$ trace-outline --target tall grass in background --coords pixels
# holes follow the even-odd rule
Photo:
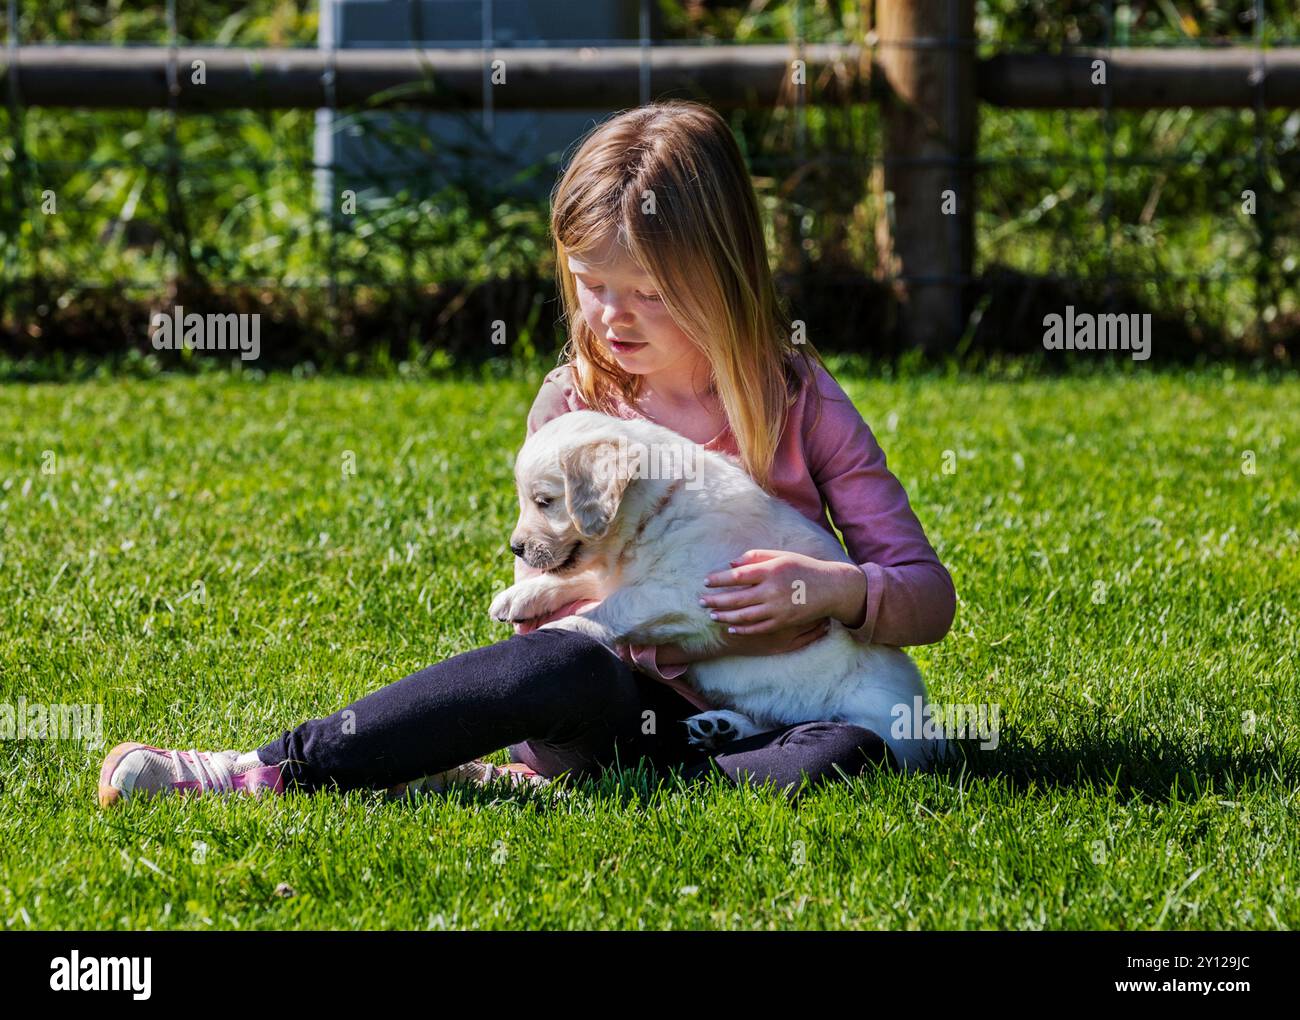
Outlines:
[[[59,316],[96,317],[85,333],[144,332],[141,323],[122,325],[123,298],[158,307],[177,294],[247,290],[247,301],[273,298],[279,314],[325,333],[365,332],[368,308],[409,347],[434,341],[461,305],[456,298],[429,309],[427,295],[453,281],[468,293],[493,281],[546,280],[552,273],[545,201],[516,199],[475,179],[430,180],[427,137],[369,109],[351,112],[346,124],[405,157],[400,178],[378,179],[347,227],[334,230],[313,201],[313,111],[185,113],[174,120],[169,112],[34,109],[0,113],[0,241],[9,288],[0,310],[34,351]],[[1264,146],[1256,147],[1253,111],[1009,111],[983,106],[980,117],[976,270],[1114,281],[1155,311],[1180,320],[1191,331],[1259,345],[1259,331],[1300,330],[1296,294],[1300,112],[1268,111],[1261,118]],[[753,167],[777,272],[869,281],[876,262],[874,231],[879,210],[867,191],[869,161],[880,151],[877,110],[808,108],[802,127],[792,110],[739,111],[731,121]],[[977,28],[983,51],[1087,45],[1195,45],[1253,42],[1252,3],[1106,3],[980,0]],[[871,28],[870,3],[681,3],[665,0],[657,6],[666,39],[750,43],[789,41],[797,31],[808,41],[860,41]],[[164,44],[168,37],[163,3],[20,2],[19,35],[24,43]],[[248,46],[314,46],[317,3],[254,0],[232,14],[222,3],[182,0],[176,7],[180,42]],[[1270,3],[1260,38],[1265,42],[1300,36],[1300,13]],[[851,316],[829,310],[826,346],[863,344]],[[545,349],[556,339],[554,317],[533,313],[529,343]],[[48,188],[59,197],[59,215],[44,216],[32,198]],[[1241,191],[1257,192],[1260,214],[1242,214]],[[554,178],[555,160],[533,171]],[[410,314],[382,316],[392,302]]]

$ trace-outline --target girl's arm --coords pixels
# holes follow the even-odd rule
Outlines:
[[[815,429],[805,420],[804,442],[809,469],[827,504],[831,519],[842,535],[846,549],[866,579],[865,594],[860,610],[861,622],[849,630],[860,641],[897,646],[929,644],[941,640],[949,630],[955,613],[956,597],[951,577],[936,555],[910,505],[905,489],[887,467],[885,453],[847,395],[830,375],[818,367],[817,375],[823,398],[820,421]]]

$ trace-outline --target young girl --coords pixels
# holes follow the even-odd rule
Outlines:
[[[798,342],[774,295],[756,196],[731,130],[713,110],[695,103],[671,100],[624,112],[594,130],[580,147],[553,193],[551,224],[570,335],[562,365],[547,375],[527,419],[529,433],[557,415],[583,408],[655,421],[707,447],[733,455],[760,485],[830,531],[827,509],[854,563],[828,562],[773,549],[755,549],[731,564],[701,564],[700,597],[729,635],[721,654],[760,655],[794,650],[820,637],[835,618],[862,641],[899,646],[938,642],[949,630],[955,607],[955,591],[868,427],[808,344]],[[738,741],[713,756],[688,746],[682,719],[710,706],[681,679],[690,658],[677,646],[607,648],[585,636],[539,624],[584,607],[576,603],[546,618],[519,625],[510,639],[455,656],[387,686],[325,718],[308,721],[254,751],[197,752],[125,743],[109,752],[100,774],[100,800],[105,806],[139,794],[372,788],[398,790],[422,779],[433,789],[453,779],[542,783],[563,773],[593,775],[606,766],[646,760],[658,770],[677,767],[687,779],[717,771],[735,782],[772,783],[789,793],[876,764],[898,767],[888,736],[836,721],[806,722]],[[497,767],[476,758],[510,744],[512,765]],[[795,579],[807,586],[803,605],[788,597]]]

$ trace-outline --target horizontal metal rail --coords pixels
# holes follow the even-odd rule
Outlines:
[[[775,103],[790,77],[790,62],[800,55],[808,64],[806,81],[815,81],[827,69],[857,59],[857,48],[810,44],[797,53],[788,46],[747,45],[724,47],[663,47],[641,48],[377,49],[231,49],[204,47],[165,47],[20,47],[0,54],[0,102],[7,101],[14,77],[7,55],[16,53],[18,101],[26,106],[117,107],[170,107],[169,68],[174,59],[177,85],[174,104],[183,109],[251,109],[348,107],[376,100],[437,109],[479,109],[485,105],[485,70],[499,60],[505,83],[489,85],[493,110],[586,109],[639,105],[642,59],[649,65],[651,92],[706,96],[719,107]],[[865,95],[843,96],[830,86],[816,89],[821,101],[865,99]],[[863,88],[868,76],[843,72],[831,78]],[[194,61],[201,61],[206,84],[194,84]]]
[[[1089,108],[1104,107],[1137,109],[1173,107],[1212,108],[1290,107],[1300,104],[1300,47],[1270,50],[1242,47],[1184,51],[1142,48],[1068,52],[1064,54],[1002,54],[981,62],[977,70],[979,99],[996,106],[1024,108]],[[1102,61],[1106,85],[1093,84],[1096,61]]]
[[[50,107],[224,109],[304,109],[377,103],[464,110],[484,107],[485,70],[499,59],[505,82],[489,86],[494,110],[617,108],[641,103],[641,66],[648,67],[651,94],[704,98],[718,107],[768,106],[797,97],[792,61],[805,60],[803,103],[818,105],[864,101],[884,94],[884,77],[872,60],[872,47],[820,44],[798,47],[772,45],[463,49],[241,49],[206,47],[31,46],[0,50],[0,103]],[[1154,48],[1072,51],[1060,54],[1006,53],[977,61],[977,98],[998,107],[1016,108],[1300,107],[1300,47],[1277,49],[1225,47],[1183,51]],[[1098,59],[1104,62],[1105,84],[1096,84]],[[204,84],[195,84],[195,61],[201,61]]]

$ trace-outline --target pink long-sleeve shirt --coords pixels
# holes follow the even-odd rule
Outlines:
[[[846,551],[867,577],[864,623],[848,631],[862,642],[901,646],[928,644],[941,640],[950,629],[957,601],[951,577],[930,545],[899,481],[887,468],[885,455],[858,411],[834,378],[819,365],[814,367],[811,379],[802,359],[793,359],[802,383],[796,402],[790,408],[772,466],[772,488],[775,495],[833,534],[831,520],[840,531]],[[574,383],[570,366],[565,364],[547,374],[527,418],[528,435],[558,415],[587,408]],[[702,710],[715,707],[681,679],[687,665],[656,665],[654,646],[618,646],[622,657],[669,685]],[[584,599],[516,627],[521,633],[598,603]],[[738,448],[729,427],[725,427],[704,448],[738,456]],[[618,396],[616,412],[620,418],[646,417]],[[537,573],[516,558],[516,580]],[[820,418],[810,394],[814,383],[821,396]]]

